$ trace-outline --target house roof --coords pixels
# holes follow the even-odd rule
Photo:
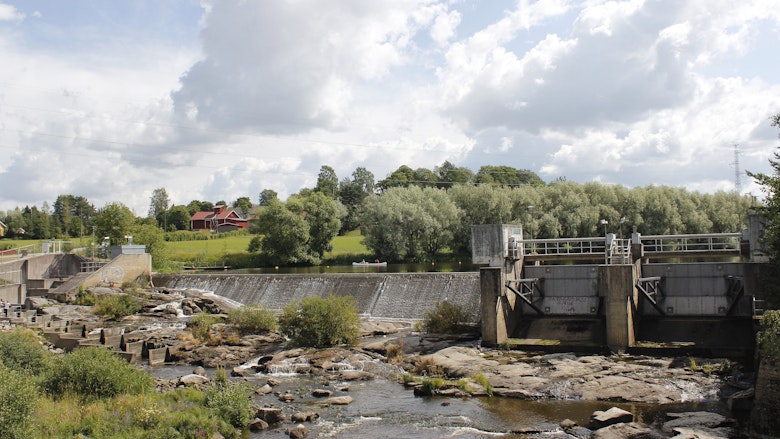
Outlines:
[[[231,218],[231,220],[236,221],[246,221],[246,219],[242,218],[238,213],[231,209],[232,210],[224,210],[220,212],[206,211],[197,212],[191,217],[191,221],[200,220],[221,219],[225,219],[230,218],[231,214],[235,214],[238,218]]]

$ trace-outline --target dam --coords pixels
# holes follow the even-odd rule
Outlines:
[[[754,298],[760,291],[759,274],[766,261],[760,241],[762,231],[760,219],[752,218],[752,228],[740,233],[696,235],[644,236],[634,232],[630,239],[621,239],[612,234],[599,238],[524,240],[520,225],[485,225],[472,227],[473,262],[486,265],[480,271],[482,345],[549,346],[585,350],[602,347],[614,352],[674,350],[678,354],[728,356],[751,356],[755,348],[756,321],[761,312],[761,302]]]
[[[622,351],[672,347],[699,354],[749,354],[754,349],[756,320],[761,313],[761,302],[755,299],[761,289],[757,279],[765,262],[760,246],[761,222],[752,220],[747,231],[729,234],[644,236],[635,233],[627,240],[608,233],[605,237],[566,239],[523,239],[522,225],[480,225],[472,227],[472,261],[482,268],[473,272],[288,274],[152,274],[149,254],[123,254],[104,265],[92,266],[92,262],[69,255],[38,255],[0,264],[0,296],[21,307],[28,295],[68,299],[81,287],[110,283],[115,285],[142,278],[161,288],[208,291],[243,304],[258,304],[275,311],[309,296],[352,295],[361,315],[370,319],[419,320],[443,300],[463,306],[480,329],[483,346],[545,347],[550,349]]]
[[[279,310],[291,302],[310,296],[347,295],[353,296],[360,313],[367,317],[381,319],[415,320],[423,317],[424,313],[434,308],[437,302],[443,301],[464,304],[475,322],[479,320],[479,274],[475,272],[454,272],[447,273],[346,273],[311,275],[284,274],[274,275],[236,274],[183,274],[154,276],[153,281],[156,286],[177,289],[194,289],[212,292],[244,304],[259,304],[273,310]]]

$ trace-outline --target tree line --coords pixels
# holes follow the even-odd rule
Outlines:
[[[254,204],[248,196],[238,198],[231,203],[193,200],[186,205],[172,205],[165,189],[159,188],[153,191],[147,216],[142,219],[121,203],[116,202],[97,209],[83,196],[61,195],[51,206],[17,208],[0,216],[9,229],[8,236],[41,239],[93,236],[97,242],[108,236],[112,244],[124,243],[124,235],[134,235],[135,242],[163,248],[164,231],[188,230],[190,217],[197,211],[211,211],[215,205],[227,205],[250,219],[250,232],[255,234],[247,250],[263,255],[272,264],[318,264],[330,249],[334,236],[360,229],[366,246],[377,258],[390,261],[428,261],[441,258],[444,253],[461,257],[470,256],[470,225],[512,223],[522,224],[528,238],[590,237],[603,235],[602,220],[608,222],[607,231],[628,236],[633,230],[645,234],[677,234],[735,232],[744,229],[748,212],[756,204],[752,198],[732,192],[705,194],[667,186],[628,187],[591,182],[582,184],[559,179],[547,184],[532,171],[502,166],[483,166],[477,172],[445,162],[431,170],[402,166],[377,183],[371,171],[359,166],[349,177],[339,179],[333,167],[322,165],[314,188],[304,188],[283,202],[272,188],[263,190]]]

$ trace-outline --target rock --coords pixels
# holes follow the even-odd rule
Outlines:
[[[87,289],[87,292],[96,295],[96,296],[115,295],[123,294],[122,290],[117,288],[101,287],[92,287]]]
[[[256,432],[265,430],[269,428],[269,424],[265,421],[261,419],[257,418],[255,418],[251,423],[250,421],[249,427],[250,431]]]
[[[202,366],[197,366],[193,371],[193,373],[199,375],[204,376],[206,375],[206,371],[205,370]]]
[[[374,379],[374,375],[368,372],[356,370],[344,370],[339,372],[337,376],[340,380],[349,381],[364,381]]]
[[[179,385],[189,386],[193,386],[202,385],[207,383],[211,380],[208,377],[196,374],[191,374],[180,377],[178,381]]]
[[[333,392],[329,390],[323,389],[314,389],[312,392],[312,396],[320,398],[325,397],[329,397],[333,395]]]
[[[278,386],[282,383],[280,381],[274,378],[270,378],[267,380],[267,384],[272,387]]]
[[[255,390],[255,393],[262,395],[264,395],[272,392],[274,390],[273,389],[270,385],[266,384],[261,387]]]
[[[306,437],[310,431],[304,426],[300,424],[292,428],[286,430],[285,433],[291,438],[298,439]]]
[[[727,399],[727,403],[728,407],[731,412],[741,411],[745,412],[749,412],[753,406],[753,402],[755,394],[755,390],[752,388],[747,389],[739,391],[734,393]]]
[[[323,403],[333,405],[347,405],[353,402],[353,398],[350,396],[341,396],[337,397],[332,397],[327,399],[323,401]]]
[[[285,421],[285,417],[281,409],[277,408],[267,407],[263,407],[257,409],[255,416],[269,424],[273,424],[280,423]]]
[[[42,309],[60,303],[43,297],[36,297],[27,297],[25,301],[25,309],[36,310]]]
[[[319,414],[315,412],[297,412],[291,416],[291,421],[295,423],[306,422],[313,422],[319,418]]]
[[[596,411],[591,415],[590,422],[590,427],[593,429],[600,429],[614,424],[623,423],[629,423],[633,421],[633,415],[632,413],[616,407],[613,407],[605,411]]]
[[[278,399],[283,402],[288,403],[289,403],[295,400],[296,398],[293,394],[287,393],[285,393],[280,395],[279,394]]]
[[[562,429],[567,430],[573,428],[577,426],[576,422],[572,420],[567,418],[560,422],[559,425]]]
[[[671,436],[675,439],[727,439],[733,437],[732,432],[728,429],[719,429],[693,428],[679,427],[674,429],[675,436]]]
[[[463,397],[468,396],[468,394],[462,390],[458,388],[452,387],[453,388],[448,388],[440,390],[435,393],[438,395],[452,397]]]
[[[667,413],[667,417],[672,419],[664,423],[662,429],[664,433],[671,434],[682,429],[693,429],[705,431],[712,430],[711,434],[722,435],[726,436],[713,436],[716,437],[727,437],[731,427],[735,425],[735,421],[720,414],[708,412],[699,411],[697,412]]]
[[[649,428],[636,423],[630,422],[632,423],[620,423],[611,425],[592,432],[591,439],[663,439],[665,436]]]

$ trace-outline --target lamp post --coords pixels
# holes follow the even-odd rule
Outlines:
[[[533,219],[533,210],[534,206],[533,205],[529,205],[527,206],[528,218],[529,218],[528,223],[529,239],[533,239],[532,226],[531,226]]]
[[[628,221],[628,219],[624,216],[622,216],[619,221],[620,227],[619,231],[620,233],[620,238],[622,241],[623,237],[623,233],[622,230],[623,224],[627,223]]]
[[[600,222],[600,224],[604,226],[604,232],[606,238],[607,232],[607,225],[610,223],[605,219],[601,219]]]

